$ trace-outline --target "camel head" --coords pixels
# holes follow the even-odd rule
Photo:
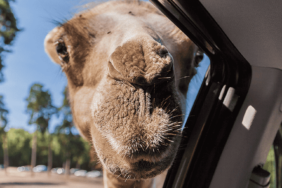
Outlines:
[[[127,179],[144,179],[151,178],[161,173],[170,167],[174,159],[178,149],[181,137],[181,128],[186,108],[186,96],[190,80],[195,73],[195,67],[200,59],[195,55],[199,49],[170,21],[148,2],[111,1],[96,6],[75,16],[70,20],[53,29],[45,38],[45,48],[52,60],[61,66],[68,79],[69,99],[71,105],[74,122],[81,134],[92,143],[99,158],[104,168],[108,172]]]

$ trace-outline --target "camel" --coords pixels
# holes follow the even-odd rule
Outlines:
[[[131,1],[123,1],[119,0],[102,3],[77,14],[70,20],[53,29],[46,37],[44,43],[46,52],[54,62],[60,65],[68,80],[69,101],[71,105],[73,120],[81,135],[92,144],[103,167],[104,183],[105,188],[134,187],[147,188],[162,184],[167,171],[172,164],[179,147],[186,105],[188,85],[191,79],[196,73],[195,69],[202,57],[202,53],[196,53],[201,50],[168,19],[149,2]],[[156,179],[163,180],[158,183]]]

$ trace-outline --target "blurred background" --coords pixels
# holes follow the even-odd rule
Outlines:
[[[101,177],[101,165],[97,164],[97,159],[90,145],[79,136],[78,132],[73,124],[70,108],[67,99],[67,94],[65,89],[67,84],[66,78],[58,66],[51,62],[44,50],[43,42],[46,35],[56,26],[56,22],[70,19],[73,15],[87,1],[75,0],[48,0],[43,1],[33,0],[24,1],[14,0],[0,0],[0,169],[8,176],[12,176],[16,173],[28,173],[33,175],[39,172],[45,172],[49,174],[63,174],[80,176],[85,177]],[[0,175],[0,180],[4,177]]]
[[[86,4],[90,0],[30,0],[26,1],[14,0],[0,0],[0,169],[3,168],[7,177],[14,173],[18,173],[27,172],[33,176],[38,172],[46,172],[50,177],[50,174],[61,174],[88,177],[101,177],[101,165],[98,161],[90,145],[80,137],[78,131],[73,125],[70,107],[67,100],[67,94],[66,89],[67,81],[59,66],[51,62],[44,50],[43,42],[45,37],[56,25],[56,23],[70,19],[78,10],[82,9],[82,5]],[[193,79],[189,87],[190,101],[186,103],[191,108],[209,64],[209,59],[205,56],[198,69],[198,74]],[[9,184],[0,181],[0,185],[4,186]],[[4,177],[0,175],[0,180]],[[188,116],[190,109],[186,115]],[[10,172],[6,170],[10,168]]]

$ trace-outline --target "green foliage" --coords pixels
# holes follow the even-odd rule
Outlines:
[[[4,133],[4,130],[7,124],[7,119],[8,111],[5,107],[5,105],[3,101],[3,97],[4,96],[0,95],[0,134]]]
[[[26,165],[30,164],[31,154],[31,150],[30,143],[32,139],[32,138],[31,134],[26,131],[25,131],[22,129],[10,129],[7,133],[8,142],[9,160],[10,166],[15,166]]]
[[[68,100],[68,90],[66,86],[63,92],[64,99],[62,105],[59,109],[60,115],[62,115],[63,116],[61,124],[56,127],[56,131],[57,137],[56,143],[53,142],[55,144],[60,147],[60,150],[54,151],[54,152],[57,156],[58,152],[62,152],[64,156],[64,160],[68,159],[69,157],[71,160],[71,165],[77,165],[82,167],[86,169],[88,169],[96,164],[96,161],[92,161],[90,156],[91,148],[88,142],[84,141],[80,136],[73,135],[72,130],[74,126],[72,116],[71,109]]]
[[[48,127],[48,123],[50,119],[53,114],[57,113],[57,109],[56,107],[52,105],[51,95],[48,90],[43,90],[43,86],[40,84],[36,83],[31,86],[29,95],[27,99],[25,100],[28,102],[27,107],[27,112],[30,116],[28,124],[29,122],[30,126],[32,124],[36,124],[37,128],[40,132],[44,133]]]
[[[6,138],[6,135],[5,128],[7,125],[7,119],[8,111],[5,107],[5,105],[3,101],[3,96],[0,95],[0,161],[3,161],[5,164],[4,157],[4,148],[8,147],[7,146],[6,143],[7,143],[4,138]]]
[[[59,133],[59,134],[54,135],[52,140],[53,154],[53,166],[56,167],[62,166],[62,164],[66,161],[67,157],[71,159],[71,167],[76,167],[77,165],[84,169],[86,169],[90,170],[93,165],[91,161],[90,154],[90,150],[91,148],[88,142],[87,143],[84,139],[77,135],[68,135]]]
[[[71,129],[74,127],[73,122],[71,110],[68,100],[68,90],[66,86],[63,92],[64,99],[63,100],[62,106],[58,109],[60,113],[63,117],[62,123],[56,127],[56,132],[59,133],[63,133],[61,132],[72,135],[72,133]]]
[[[0,23],[1,25],[0,35],[4,37],[4,43],[6,44],[10,44],[14,38],[17,31],[19,31],[19,29],[17,27],[16,20],[10,6],[10,2],[15,0],[0,0],[0,7],[1,13],[0,11],[1,17]]]
[[[0,134],[0,163],[2,164],[4,161],[4,153],[3,142],[3,138],[4,134],[2,134],[4,133]]]
[[[48,161],[48,145],[50,138],[51,140],[52,135],[51,135],[47,132],[42,133],[42,132],[35,132],[32,134],[37,134],[37,145],[36,158],[37,164],[43,164],[47,165]],[[30,143],[30,147],[32,148],[32,140]]]
[[[83,143],[84,144],[83,148],[85,148],[85,152],[83,152],[77,159],[76,156],[73,156],[73,161],[77,161],[77,165],[78,163],[82,169],[88,169],[93,168],[97,165],[98,161],[98,159],[92,146],[89,142],[85,141],[81,136],[80,139]]]
[[[27,132],[21,129],[10,129],[7,133],[8,143],[9,157],[10,165],[13,166],[17,166],[22,165],[20,164],[26,165],[30,163],[31,153],[30,143],[32,139],[31,135]]]
[[[84,139],[77,135],[73,135],[73,139],[67,140],[69,135],[61,134],[49,134],[48,132],[42,133],[38,132],[37,139],[37,164],[42,164],[47,165],[48,161],[48,140],[52,137],[51,143],[53,151],[53,167],[62,167],[64,162],[66,161],[66,152],[70,151],[71,164],[72,169],[79,164],[82,169],[91,170],[91,167],[96,163],[91,162],[89,155],[91,147]],[[18,166],[29,165],[31,160],[32,140],[34,133],[30,133],[22,129],[16,129],[12,128],[7,132],[8,144],[9,156],[9,160],[10,166]],[[3,133],[0,136],[0,161],[3,161]],[[67,145],[68,149],[65,149]]]
[[[14,2],[14,0],[0,0],[0,82],[3,81],[3,76],[2,71],[1,71],[4,66],[3,63],[3,53],[6,52],[10,52],[9,48],[8,50],[7,47],[9,45],[11,45],[15,37],[17,32],[20,31],[17,26],[17,21],[15,18],[10,6],[10,2]]]
[[[270,180],[270,187],[268,188],[276,188],[276,170],[277,172],[276,166],[275,155],[273,146],[272,146],[268,154],[266,162],[263,167],[263,168],[269,172],[270,172],[271,175]]]

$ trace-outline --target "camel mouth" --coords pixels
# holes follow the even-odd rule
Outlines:
[[[99,151],[97,154],[101,161],[109,160],[111,162],[103,162],[104,166],[111,172],[118,175],[131,172],[133,178],[142,179],[150,178],[159,174],[168,168],[173,161],[179,145],[179,141],[181,137],[182,113],[180,106],[178,96],[176,92],[174,79],[170,79],[156,85],[146,86],[133,85],[124,81],[113,79],[109,77],[107,81],[103,84],[97,90],[102,92],[100,94],[93,97],[92,108],[93,120],[95,126],[109,145],[108,151],[104,152],[105,148],[99,148],[95,146]]]
[[[138,82],[139,87],[140,86],[144,88],[145,86],[145,88],[149,88],[153,89],[153,87],[155,87],[157,85],[163,84],[163,86],[167,85],[174,81],[175,77],[174,72],[174,68],[172,64],[171,68],[164,72],[166,73],[161,75],[156,76],[152,76],[149,74],[145,76],[148,77],[154,77],[151,82],[152,83],[143,82],[145,81]],[[137,85],[138,84],[133,84],[133,85]]]
[[[131,158],[136,156],[149,155],[156,158],[163,153],[171,143],[175,137],[177,137],[180,133],[180,127],[182,124],[182,114],[178,103],[176,103],[175,94],[172,88],[174,84],[173,80],[169,79],[159,84],[148,86],[140,86],[118,81],[118,85],[124,87],[124,89],[128,87],[133,90],[131,93],[129,99],[127,95],[122,96],[118,94],[114,96],[117,101],[113,102],[117,105],[111,110],[116,111],[110,115],[114,117],[106,123],[109,126],[115,127],[115,131],[119,130],[123,132],[123,134],[117,134],[114,132],[104,135],[112,142],[112,146],[115,146],[117,142],[119,146],[117,152]],[[126,92],[130,89],[127,89],[121,92]],[[129,105],[133,104],[133,106]]]
[[[141,160],[137,162],[132,164],[132,168],[130,169],[116,169],[113,171],[111,171],[113,174],[119,176],[117,177],[123,179],[128,180],[138,180],[151,178],[159,174],[158,170],[155,170],[161,165],[157,163],[153,163],[146,161]]]
[[[162,159],[164,160],[157,162],[151,162],[144,160],[140,160],[136,162],[130,164],[130,167],[126,167],[122,168],[123,167],[116,166],[113,168],[107,168],[111,173],[115,175],[119,178],[126,180],[139,180],[152,178],[160,174],[169,168],[173,160],[170,155],[166,157]]]
[[[147,155],[148,156],[140,156],[137,158],[127,161],[126,157],[121,161],[116,161],[116,154],[112,157],[106,156],[108,157],[101,155],[102,159],[101,161],[103,165],[109,172],[117,177],[117,178],[125,180],[140,180],[149,179],[154,177],[160,174],[168,169],[172,164],[174,160],[176,152],[177,152],[180,141],[180,138],[179,140],[175,139],[173,143],[166,150],[161,157],[160,156],[158,160],[152,160],[152,158]]]

